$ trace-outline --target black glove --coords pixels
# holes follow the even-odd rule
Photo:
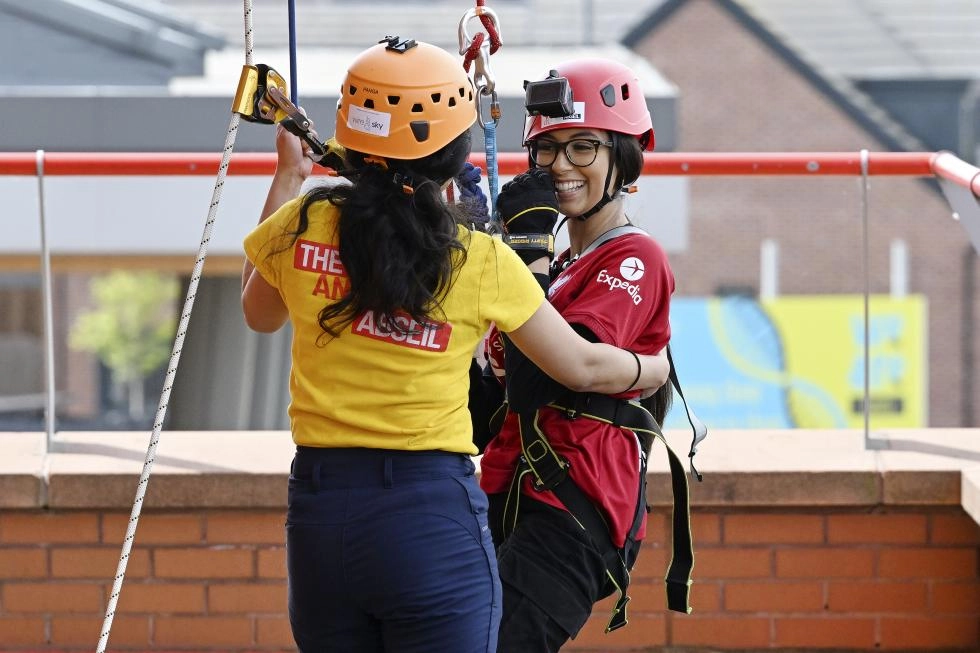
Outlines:
[[[547,255],[550,261],[554,256],[554,239],[552,233],[559,215],[558,204],[553,181],[549,172],[542,168],[536,168],[518,175],[511,181],[503,185],[497,199],[496,207],[507,234],[506,240],[524,261],[528,263]]]

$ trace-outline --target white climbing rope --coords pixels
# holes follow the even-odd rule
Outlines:
[[[213,229],[217,211],[241,118],[238,113],[232,112],[217,176],[197,258],[192,272],[154,421],[153,428],[121,552],[111,593],[107,605],[105,617],[96,653],[105,653],[134,538],[153,464],[177,369],[195,298]],[[244,0],[245,50],[245,65],[251,65],[253,52],[252,12],[252,0]]]

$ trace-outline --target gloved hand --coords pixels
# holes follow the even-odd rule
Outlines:
[[[460,191],[459,204],[471,222],[475,224],[482,225],[488,222],[490,217],[486,198],[479,184],[481,177],[482,170],[467,161],[462,172],[454,178]]]
[[[507,240],[511,246],[526,263],[547,255],[551,260],[554,255],[554,241],[552,233],[559,215],[558,204],[553,181],[549,172],[542,168],[536,168],[518,175],[511,181],[504,184],[498,196],[496,206],[501,220],[507,233]]]

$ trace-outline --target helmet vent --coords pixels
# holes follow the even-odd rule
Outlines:
[[[375,107],[373,98],[369,98],[364,101],[364,107],[370,109],[374,109]]]
[[[456,100],[453,96],[448,99],[448,103],[447,103],[449,107],[455,107],[456,105]]]
[[[624,100],[628,100],[630,96],[629,85],[624,83],[621,87],[621,91],[622,97]]]
[[[357,94],[357,88],[353,85],[349,85],[348,90],[348,94],[352,96]]]
[[[434,93],[432,94],[431,95],[431,99],[434,104],[439,104],[441,100],[441,93]]]
[[[613,107],[616,102],[616,96],[615,89],[612,85],[608,84],[600,90],[600,95],[604,104],[608,107]]]
[[[412,107],[411,111],[414,113],[421,113],[424,111],[423,107],[421,103],[415,103]]]
[[[428,140],[430,131],[428,121],[411,121],[410,127],[415,138],[420,143]]]
[[[399,102],[401,98],[399,97],[401,96],[394,95],[390,95],[386,97],[389,104],[389,105],[396,106]]]

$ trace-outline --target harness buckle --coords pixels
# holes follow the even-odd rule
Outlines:
[[[551,491],[568,477],[570,467],[570,463],[563,456],[557,456],[557,464],[551,465],[545,471],[530,461],[528,461],[533,471],[532,482],[532,488],[538,492]]]

